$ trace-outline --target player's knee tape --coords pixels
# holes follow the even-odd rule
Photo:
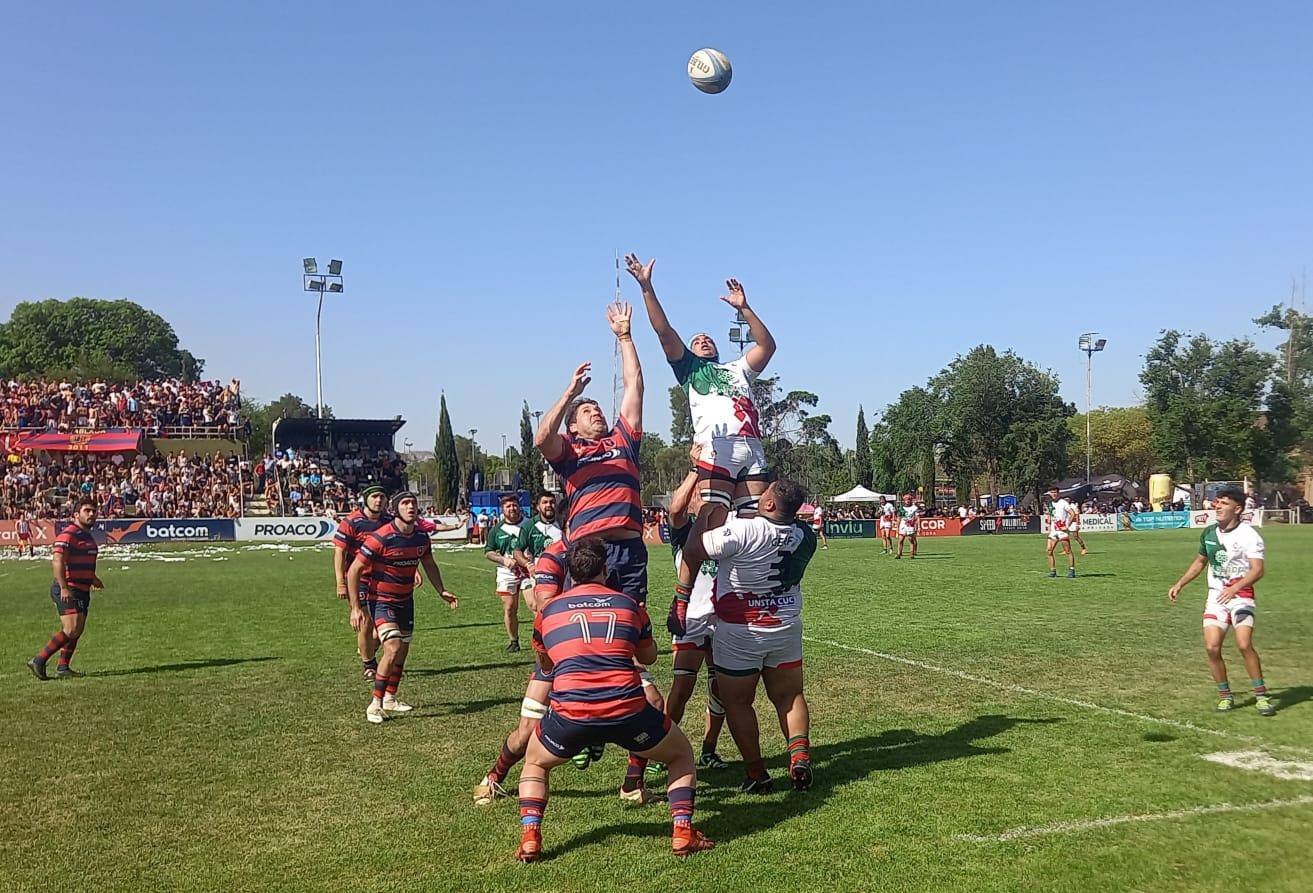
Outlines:
[[[715,717],[722,717],[726,714],[723,704],[709,688],[708,693],[708,704],[707,709],[709,714]]]
[[[649,671],[643,670],[645,671],[640,671],[640,679],[643,687],[655,687],[654,679]]]
[[[733,506],[733,499],[729,493],[711,488],[703,488],[699,492],[700,497],[704,503],[723,506],[727,508]]]
[[[521,717],[539,720],[545,717],[548,710],[548,705],[539,701],[526,697],[522,701],[521,709],[520,713]]]
[[[746,496],[744,497],[738,497],[733,500],[732,505],[735,512],[741,512],[745,510],[752,512],[757,512],[759,501],[759,496]]]
[[[674,667],[671,674],[676,677],[689,676],[696,677],[698,671],[693,669]]]
[[[411,642],[413,637],[413,631],[404,631],[394,627],[381,630],[379,633],[380,640],[384,642],[390,641],[394,639],[407,644]]]

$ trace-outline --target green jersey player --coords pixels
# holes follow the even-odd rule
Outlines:
[[[512,493],[501,497],[502,519],[489,530],[484,546],[486,559],[499,566],[496,573],[496,594],[503,602],[503,618],[509,640],[506,651],[513,654],[521,649],[518,640],[518,609],[521,589],[531,585],[531,562],[521,547],[523,527],[528,526],[516,497]]]

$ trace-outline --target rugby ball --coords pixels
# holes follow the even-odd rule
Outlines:
[[[727,57],[717,49],[703,48],[695,52],[689,59],[687,69],[690,80],[697,89],[708,94],[717,94],[723,92],[730,84],[732,77],[732,67]]]

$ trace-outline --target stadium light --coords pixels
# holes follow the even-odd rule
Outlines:
[[[752,337],[751,332],[746,319],[741,312],[737,312],[734,321],[735,325],[732,326],[729,331],[729,341],[737,346],[742,354],[747,344],[753,343],[755,339]]]
[[[330,260],[328,276],[317,274],[317,261],[314,257],[303,258],[303,291],[317,293],[319,297],[316,318],[315,344],[317,401],[316,406],[316,418],[323,419],[321,344],[321,322],[324,292],[337,294],[344,292],[344,284],[340,274],[342,261],[337,259]]]
[[[1087,354],[1087,383],[1086,442],[1086,484],[1091,482],[1091,463],[1092,451],[1091,428],[1092,402],[1092,357],[1094,353],[1104,351],[1108,339],[1100,338],[1095,338],[1097,331],[1080,334],[1078,341],[1078,349]]]

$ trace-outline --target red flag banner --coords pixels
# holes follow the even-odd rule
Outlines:
[[[98,452],[125,452],[138,450],[142,434],[141,429],[126,429],[128,430],[81,433],[71,433],[49,432],[20,434],[13,446],[17,450],[43,450],[49,452],[70,452],[75,451]]]

